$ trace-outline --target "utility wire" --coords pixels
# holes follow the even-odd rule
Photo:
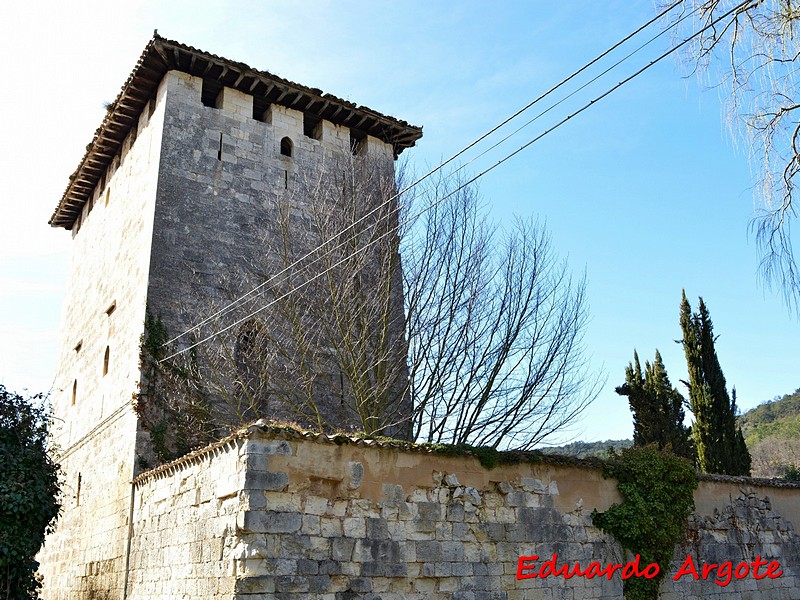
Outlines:
[[[211,340],[248,320],[254,316],[309,284],[339,265],[361,253],[382,239],[394,234],[399,228],[423,214],[512,158],[568,121],[586,110],[688,43],[753,0],[745,0],[740,3],[693,34],[657,57],[646,65],[624,79],[538,135],[462,184],[446,195],[436,200],[385,233],[361,247],[329,267],[240,319],[216,332],[211,334],[187,347],[177,351],[158,361],[160,363],[175,357]]]
[[[164,343],[162,348],[193,332],[212,320],[225,315],[258,291],[291,269],[297,266],[367,218],[436,173],[494,133],[605,57],[681,4],[683,0],[678,0],[651,19],[561,81],[470,143],[449,158],[382,202],[357,220],[345,227],[341,232],[322,242],[304,255],[268,278],[264,281],[203,320]],[[635,50],[617,63],[538,115],[524,125],[460,167],[457,172],[484,155],[587,86],[675,26],[675,23]],[[329,250],[334,251],[350,241],[348,238]],[[316,264],[316,260],[307,266]]]

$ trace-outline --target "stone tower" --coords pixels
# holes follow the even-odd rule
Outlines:
[[[49,223],[71,231],[73,246],[53,404],[65,476],[64,511],[56,532],[49,537],[40,557],[47,598],[125,598],[133,495],[131,481],[151,453],[150,436],[131,405],[141,379],[140,346],[147,314],[160,318],[170,335],[185,331],[242,291],[268,280],[271,272],[317,245],[323,232],[313,217],[320,203],[305,193],[330,173],[347,180],[354,154],[386,176],[392,176],[394,159],[423,135],[421,129],[325,93],[155,35],[150,41],[90,143]],[[323,373],[313,391],[333,423],[348,426],[342,411],[350,391],[330,389],[333,373]],[[402,293],[392,292],[392,311],[402,313]],[[173,348],[185,347],[202,332],[176,341]],[[92,589],[100,573],[109,585],[103,590]],[[240,326],[231,333],[239,344],[247,331]],[[283,244],[265,242],[264,236],[284,236]],[[277,297],[283,287],[268,290],[267,299]]]

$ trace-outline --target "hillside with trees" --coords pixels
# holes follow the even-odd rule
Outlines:
[[[614,449],[618,454],[622,449],[632,447],[633,441],[627,440],[611,440],[592,442],[577,441],[561,446],[545,447],[539,448],[543,453],[578,458],[582,459],[591,457],[604,458],[608,458],[609,449]]]
[[[737,422],[741,429],[752,458],[752,476],[768,478],[777,477],[789,477],[793,479],[800,477],[800,387],[795,392],[766,402],[744,413],[737,418]],[[609,448],[614,448],[616,452],[633,445],[632,440],[608,440],[606,441],[588,442],[578,441],[557,447],[541,448],[544,453],[581,458],[595,457],[602,458],[607,457]]]
[[[793,393],[760,405],[741,415],[738,420],[752,457],[752,475],[758,477],[782,477],[787,475],[798,478],[800,466],[800,388]]]

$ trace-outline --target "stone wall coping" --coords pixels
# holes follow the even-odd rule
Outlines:
[[[478,459],[477,455],[467,449],[461,449],[451,445],[453,452],[447,453],[445,445],[438,446],[414,443],[386,438],[372,439],[344,433],[328,434],[305,430],[266,419],[260,419],[207,446],[195,450],[179,458],[144,472],[133,479],[133,483],[137,484],[182,470],[183,466],[193,464],[228,445],[243,440],[254,438],[266,439],[301,440],[324,444],[341,445],[345,444],[376,448],[391,449],[403,452],[407,452],[468,457]],[[603,469],[604,463],[601,459],[583,459],[546,453],[536,450],[529,451],[500,451],[500,464],[538,464],[554,466],[571,467],[597,471]],[[698,480],[707,482],[730,483],[760,487],[800,489],[800,482],[785,480],[698,473]]]

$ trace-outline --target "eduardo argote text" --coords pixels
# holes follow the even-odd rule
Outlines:
[[[558,555],[554,553],[550,558],[540,562],[539,555],[519,556],[516,575],[516,579],[545,579],[549,577],[560,577],[567,579],[574,577],[583,577],[590,579],[597,577],[605,577],[610,580],[616,572],[620,573],[621,578],[642,577],[649,579],[657,577],[661,571],[657,563],[650,563],[641,568],[639,554],[635,555],[634,559],[623,564],[609,563],[603,566],[597,561],[590,562],[584,569],[579,562],[568,564],[559,564]],[[672,578],[677,581],[684,577],[689,576],[696,580],[712,578],[717,585],[724,587],[730,584],[733,579],[743,579],[749,577],[759,580],[766,578],[775,579],[783,574],[779,562],[766,560],[759,556],[752,561],[712,563],[702,563],[698,566],[693,557],[689,554]]]

